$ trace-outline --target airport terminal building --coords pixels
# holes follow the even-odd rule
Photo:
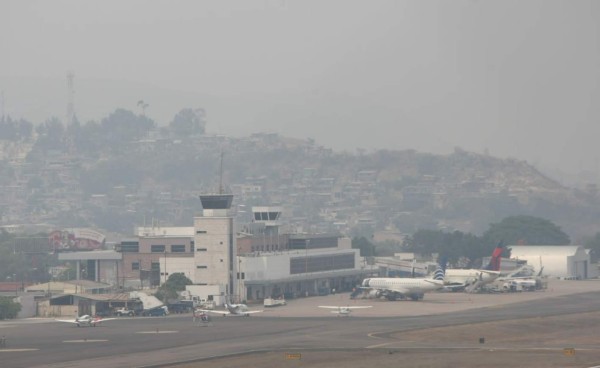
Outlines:
[[[289,298],[329,293],[334,289],[338,291],[351,290],[369,273],[358,249],[351,249],[351,240],[336,234],[280,234],[282,207],[253,207],[253,222],[239,227],[244,230],[238,233],[231,209],[233,194],[200,195],[203,208],[202,213],[194,218],[194,227],[145,227],[136,229],[135,237],[123,240],[110,251],[69,252],[60,255],[61,260],[76,262],[77,278],[107,283],[124,290],[155,287],[165,282],[172,273],[182,273],[193,282],[195,291],[200,298],[222,302],[224,295],[230,295],[234,300],[259,301],[268,297],[285,297]]]

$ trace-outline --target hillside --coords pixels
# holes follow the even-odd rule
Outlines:
[[[38,132],[19,144],[4,144],[0,164],[2,187],[0,193],[2,225],[25,224],[43,224],[46,228],[91,227],[130,236],[133,227],[154,222],[163,225],[189,226],[201,207],[196,195],[218,190],[220,159],[223,152],[223,182],[235,195],[235,206],[280,205],[285,209],[284,220],[294,229],[319,232],[340,232],[350,235],[367,234],[387,228],[410,234],[420,228],[436,228],[481,233],[492,223],[510,215],[525,214],[547,218],[560,226],[576,241],[579,236],[592,235],[599,230],[600,211],[596,191],[582,192],[566,188],[542,174],[526,162],[477,154],[457,149],[450,155],[436,155],[407,150],[355,154],[334,152],[311,141],[286,138],[275,134],[260,134],[239,138],[194,134],[175,136],[166,128],[151,130],[151,123],[138,116],[139,123],[148,126],[149,132],[141,134],[133,127],[117,135],[90,125]],[[240,221],[248,220],[246,212],[238,211]]]

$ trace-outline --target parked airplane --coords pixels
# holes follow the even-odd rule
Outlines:
[[[389,300],[404,299],[409,298],[413,300],[423,299],[425,293],[443,288],[444,284],[444,269],[438,265],[433,278],[368,278],[363,281],[361,288],[369,291],[369,295],[373,297],[385,297]]]
[[[534,268],[529,265],[525,265],[509,273],[505,276],[498,277],[495,281],[497,283],[501,283],[503,289],[507,291],[534,291],[543,287],[542,274],[544,268],[541,264],[541,256],[540,259],[540,269],[538,273],[534,275]],[[490,265],[493,270],[500,271],[501,257],[499,256],[495,262],[490,261]],[[501,245],[497,246],[501,248]]]
[[[115,318],[109,318],[93,317],[89,315],[83,315],[81,316],[76,318],[72,320],[58,320],[58,319],[55,321],[76,324],[78,328],[79,327],[85,326],[88,327],[95,327],[102,322],[106,322],[107,321],[117,319]]]
[[[230,304],[226,298],[225,305],[227,311],[219,310],[209,310],[199,309],[200,312],[220,314],[224,316],[230,315],[237,316],[244,316],[248,317],[251,314],[263,312],[265,310],[249,310],[246,304]]]
[[[500,274],[499,270],[501,257],[504,247],[500,242],[494,250],[487,266],[483,269],[446,269],[444,281],[445,288],[454,291],[464,290],[469,291],[474,291],[486,284],[493,282]]]
[[[355,309],[361,309],[370,308],[373,306],[319,306],[319,308],[332,309],[337,309],[330,312],[334,313],[339,316],[343,315],[345,316],[349,316],[352,310]]]

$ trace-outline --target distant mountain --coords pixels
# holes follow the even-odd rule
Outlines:
[[[600,204],[596,188],[591,186],[584,191],[565,187],[544,175],[526,162],[473,153],[458,149],[447,155],[436,155],[409,150],[397,151],[387,150],[358,154],[332,151],[309,140],[284,137],[277,134],[255,134],[240,138],[200,134],[178,137],[164,127],[146,132],[114,122],[101,129],[93,124],[88,127],[61,129],[52,126],[17,149],[14,144],[6,145],[0,160],[3,186],[0,195],[2,224],[44,223],[51,227],[93,227],[130,236],[134,226],[157,222],[163,225],[188,226],[201,209],[197,194],[218,190],[221,154],[224,158],[222,182],[235,194],[234,205],[242,222],[250,219],[242,209],[257,205],[280,205],[284,207],[284,220],[291,228],[314,232],[340,232],[350,235],[370,235],[376,230],[391,229],[408,234],[423,228],[466,231],[481,234],[490,224],[512,215],[531,215],[549,219],[558,225],[576,241],[600,230]],[[135,137],[125,142],[122,135],[107,131],[109,125]],[[149,123],[138,116],[141,125]]]

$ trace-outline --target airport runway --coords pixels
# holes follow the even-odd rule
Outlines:
[[[76,327],[63,323],[31,320],[4,323],[0,326],[0,336],[5,336],[9,345],[4,349],[0,349],[0,364],[3,368],[34,367],[144,367],[165,365],[171,363],[255,351],[274,350],[292,352],[296,349],[358,349],[382,346],[389,348],[401,348],[403,344],[393,337],[403,331],[434,327],[459,325],[487,321],[495,321],[596,311],[600,309],[600,292],[592,291],[582,294],[565,295],[553,297],[548,294],[544,297],[528,301],[426,316],[420,315],[392,317],[361,317],[357,314],[348,318],[331,315],[322,317],[311,316],[291,317],[271,316],[267,313],[260,317],[213,317],[212,326],[193,325],[190,315],[182,316],[127,318],[110,321],[98,327]],[[419,306],[417,302],[389,302],[386,306],[396,308]],[[310,297],[303,302],[310,303]]]

